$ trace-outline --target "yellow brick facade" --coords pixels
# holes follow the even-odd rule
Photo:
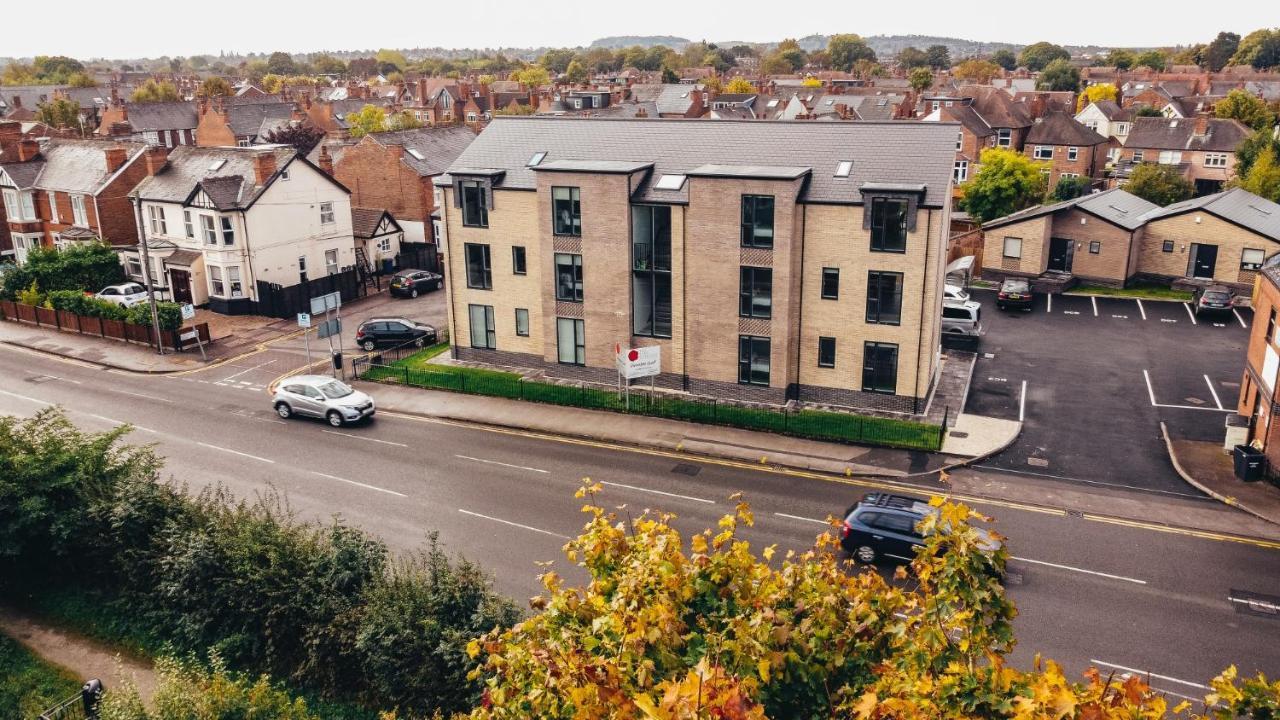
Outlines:
[[[1189,276],[1192,244],[1205,244],[1217,246],[1217,252],[1213,279],[1219,282],[1250,285],[1254,282],[1255,272],[1241,269],[1241,258],[1244,248],[1262,249],[1266,258],[1280,251],[1280,244],[1270,240],[1259,234],[1204,211],[1194,210],[1189,212],[1156,219],[1147,224],[1139,255],[1139,272],[1146,276],[1163,279]],[[1166,240],[1174,244],[1171,252],[1163,251]]]

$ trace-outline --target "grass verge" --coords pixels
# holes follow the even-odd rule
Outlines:
[[[80,679],[64,668],[47,662],[10,637],[0,634],[0,718],[33,718],[57,703],[77,693],[82,685]]]
[[[1078,295],[1096,295],[1100,296],[1188,302],[1192,299],[1192,293],[1188,291],[1176,290],[1162,285],[1146,283],[1137,283],[1124,288],[1116,288],[1098,285],[1078,285],[1070,290],[1065,294]]]

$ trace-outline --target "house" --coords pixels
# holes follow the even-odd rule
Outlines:
[[[1163,165],[1176,165],[1187,179],[1195,184],[1197,195],[1205,195],[1219,191],[1226,181],[1234,176],[1235,150],[1252,132],[1237,120],[1206,117],[1202,115],[1191,119],[1152,117],[1135,117],[1124,146],[1120,151],[1115,170],[1115,182],[1122,185],[1137,164],[1144,162],[1157,162]]]
[[[37,247],[64,247],[71,243],[102,241],[117,247],[132,245],[137,241],[136,221],[128,196],[130,190],[164,161],[166,148],[129,141],[55,138],[40,140],[27,138],[17,141],[13,161],[0,164],[0,185],[16,263],[22,263],[28,251]]]
[[[349,190],[287,146],[272,146],[207,148],[188,146],[174,148],[164,166],[138,184],[131,193],[141,223],[139,240],[146,240],[152,275],[175,301],[194,303],[224,314],[254,314],[262,282],[291,287],[312,277],[335,274],[356,264]],[[142,278],[142,247],[136,246],[121,252],[128,276]]]
[[[224,103],[218,98],[211,102],[203,99],[198,102],[199,122],[196,133],[197,145],[204,147],[235,146],[245,146],[267,143],[265,137],[270,131],[288,126],[290,122],[308,122],[309,118],[292,101]]]
[[[384,209],[373,209],[352,207],[352,229],[358,262],[362,257],[371,271],[391,270],[395,257],[400,253],[404,237],[403,229],[390,212]]]
[[[939,370],[940,310],[956,125],[942,123],[671,121],[655,119],[559,119],[498,116],[435,183],[442,191],[451,352],[459,360],[538,369],[550,376],[615,385],[615,346],[659,346],[662,372],[653,382],[674,391],[761,403],[810,402],[912,414],[924,413]]]
[[[1102,176],[1107,157],[1106,152],[1107,138],[1079,123],[1069,113],[1054,110],[1036,119],[1026,135],[1024,154],[1036,161],[1049,163],[1048,187],[1055,187],[1060,178],[1083,178],[1089,181]]]
[[[758,95],[754,93],[738,94],[723,93],[714,96],[711,100],[709,118],[714,119],[757,119],[758,116],[754,108]]]
[[[968,180],[971,175],[976,174],[981,162],[981,156],[984,149],[994,146],[996,132],[982,117],[972,105],[970,99],[963,98],[948,105],[943,105],[920,120],[927,122],[945,122],[958,124],[955,141],[955,151],[953,169],[953,181],[956,186]]]
[[[1091,103],[1075,115],[1076,121],[1093,131],[1109,139],[1108,158],[1114,161],[1119,158],[1119,148],[1125,144],[1131,127],[1134,115],[1132,109],[1124,108],[1114,101],[1102,100]]]
[[[1237,187],[1227,191],[1197,198],[1150,211],[1143,218],[1145,229],[1138,257],[1138,273],[1141,279],[1169,282],[1184,279],[1200,282],[1215,282],[1231,285],[1247,292],[1253,285],[1258,271],[1266,260],[1280,253],[1280,206]]]
[[[101,120],[96,132],[100,136],[108,136],[122,139],[127,138],[169,148],[195,144],[196,129],[198,125],[197,108],[195,102],[183,101],[138,103],[117,101],[101,113]]]
[[[1239,415],[1248,419],[1248,433],[1245,441],[1261,449],[1266,456],[1268,477],[1275,478],[1280,469],[1280,423],[1274,420],[1280,401],[1277,392],[1277,375],[1280,370],[1280,340],[1277,336],[1277,329],[1280,325],[1280,263],[1267,263],[1258,272],[1259,280],[1253,296],[1253,321],[1249,330],[1249,339],[1237,406]]]
[[[680,83],[681,84],[664,84],[655,101],[658,112],[658,117],[665,118],[675,117],[692,118],[700,117],[705,114],[709,103],[706,90],[704,85]]]

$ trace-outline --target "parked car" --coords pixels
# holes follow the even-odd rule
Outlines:
[[[981,304],[975,301],[950,301],[944,300],[942,311],[942,323],[941,328],[944,338],[963,338],[976,342],[982,334],[981,321]]]
[[[1033,304],[1033,295],[1028,280],[1021,278],[1007,278],[1002,283],[997,295],[997,307],[1002,310],[1012,307],[1030,311]]]
[[[375,404],[371,397],[332,377],[320,375],[300,375],[287,378],[277,388],[272,399],[274,409],[281,418],[287,419],[295,415],[325,419],[333,428],[372,417],[375,413]]]
[[[130,307],[147,300],[146,290],[141,284],[131,282],[107,286],[93,296],[96,298],[126,307]]]
[[[924,543],[924,537],[917,527],[924,518],[938,511],[927,500],[904,495],[874,492],[868,494],[846,511],[840,541],[842,548],[858,561],[869,564],[875,562],[883,557],[900,562],[908,562],[914,559],[916,552]],[[982,549],[990,552],[999,548],[1002,543],[993,535],[979,527],[978,531],[983,539]]]
[[[443,277],[439,274],[427,270],[409,269],[402,269],[393,275],[389,284],[389,291],[392,296],[417,298],[420,293],[440,289],[443,284]]]
[[[1209,285],[1197,287],[1193,294],[1192,307],[1194,312],[1198,317],[1202,312],[1217,313],[1229,312],[1235,305],[1235,294],[1231,289],[1223,285]]]
[[[394,346],[412,343],[416,347],[422,347],[436,343],[438,335],[436,328],[430,325],[419,323],[406,318],[385,317],[366,320],[358,326],[355,338],[357,346],[367,351],[372,351],[380,346]]]
[[[947,283],[944,286],[944,302],[965,302],[970,300],[970,295],[967,290],[960,286]]]

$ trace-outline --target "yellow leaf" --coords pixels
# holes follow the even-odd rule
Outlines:
[[[661,716],[652,699],[647,694],[637,694],[631,701],[642,710],[645,717],[655,720],[659,720]]]
[[[1188,709],[1192,704],[1188,701],[1184,700],[1172,709],[1173,714],[1180,714]]]
[[[763,550],[762,554],[766,562],[771,561],[776,551],[776,544],[768,547]]]
[[[473,659],[477,657],[481,649],[480,640],[474,639],[467,643],[466,650],[469,657]]]
[[[757,665],[757,669],[762,681],[767,683],[769,681],[770,663],[767,659],[761,659]]]
[[[854,711],[859,720],[864,720],[872,716],[878,704],[878,700],[875,692],[866,692],[858,701],[854,706]]]

